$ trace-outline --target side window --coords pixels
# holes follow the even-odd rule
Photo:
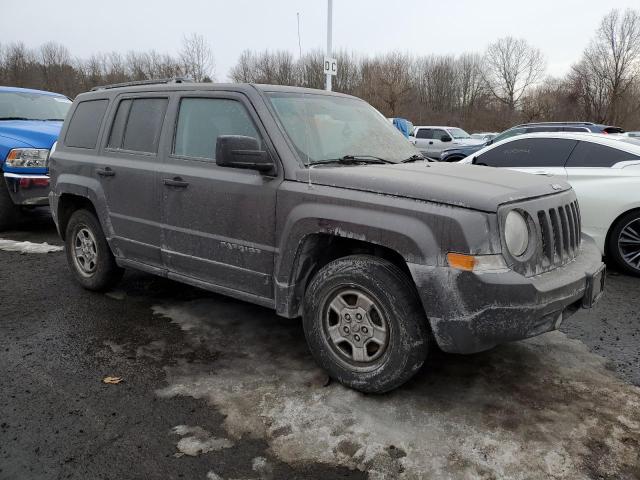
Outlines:
[[[442,137],[447,136],[445,137],[450,137],[450,136],[445,130],[435,129],[437,130],[433,130],[433,138],[437,140],[441,140]]]
[[[419,129],[417,133],[416,138],[421,139],[431,139],[433,138],[431,129],[427,129],[423,128]]]
[[[252,137],[260,140],[260,136],[244,106],[239,101],[227,99],[195,98],[185,98],[181,100],[175,136],[174,155],[192,157],[211,160],[215,160],[215,154],[217,139],[219,135],[239,135]]]
[[[65,146],[89,149],[94,149],[97,143],[97,139],[105,112],[108,104],[108,100],[105,99],[101,100],[93,100],[80,102],[76,108],[71,119],[65,138]]]
[[[477,157],[475,164],[483,164],[496,167],[514,167],[518,168],[535,167],[560,167],[564,166],[567,159],[577,142],[573,140],[540,138],[542,139],[528,139],[516,140],[497,147]]]
[[[168,102],[167,98],[141,98],[121,100],[113,122],[108,143],[108,148],[121,149],[149,153],[156,153],[166,110]]]
[[[619,162],[633,160],[640,160],[639,156],[620,150],[595,143],[580,141],[567,161],[567,167],[610,167]]]

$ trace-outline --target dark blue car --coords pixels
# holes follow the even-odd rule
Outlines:
[[[71,105],[71,101],[66,96],[55,93],[37,90],[0,86],[0,177],[0,230],[6,229],[17,220],[23,208],[48,204],[49,183],[48,162],[50,152],[59,135],[64,118]]]
[[[514,136],[527,133],[544,132],[585,132],[611,134],[617,134],[625,132],[619,127],[585,122],[539,122],[517,125],[504,131],[492,139],[483,144],[477,145],[461,146],[447,149],[441,152],[439,161],[448,162],[456,162],[472,154],[486,146]]]

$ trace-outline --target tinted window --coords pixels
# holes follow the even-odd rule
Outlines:
[[[518,135],[525,133],[525,129],[523,128],[514,128],[506,131],[498,135],[493,139],[493,143],[496,143],[502,140]]]
[[[243,105],[239,101],[224,99],[185,98],[181,101],[176,132],[174,150],[175,155],[209,159],[214,160],[217,138],[221,135],[239,135],[252,137],[260,140],[260,136]]]
[[[639,160],[640,157],[624,151],[594,143],[581,141],[576,147],[570,157],[567,163],[566,167],[610,167],[615,164],[622,161]]]
[[[516,140],[497,147],[479,156],[474,163],[497,167],[514,167],[518,168],[533,167],[563,167],[569,155],[575,146],[577,142],[573,140],[559,139],[545,139],[528,139]]]
[[[108,146],[112,148],[151,153],[157,152],[158,145],[164,117],[168,102],[167,98],[140,98],[142,99],[125,100],[121,101],[115,116],[109,140]]]
[[[97,139],[103,118],[108,104],[108,100],[97,100],[80,102],[74,112],[68,128],[65,140],[65,146],[90,149],[96,148]]]
[[[113,148],[122,148],[122,140],[132,100],[124,100],[120,102],[112,125],[108,143],[108,147]]]
[[[433,130],[433,136],[432,138],[439,140],[444,136],[450,138],[450,136],[446,131],[437,129],[435,130]]]
[[[431,129],[419,129],[417,133],[416,138],[423,139],[429,139],[433,138],[432,131]]]

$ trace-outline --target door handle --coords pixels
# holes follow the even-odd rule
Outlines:
[[[433,141],[431,141],[430,140],[429,145],[433,145]]]
[[[96,173],[101,176],[107,177],[111,176],[115,176],[115,172],[109,167],[105,167],[104,169],[100,169],[100,168],[96,170]]]
[[[182,188],[186,188],[189,184],[188,182],[184,181],[183,181],[181,177],[174,177],[173,179],[169,179],[167,178],[163,179],[163,183],[168,186]]]
[[[553,175],[552,172],[545,170],[539,170],[531,172],[536,175]]]

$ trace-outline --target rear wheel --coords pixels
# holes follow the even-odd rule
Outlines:
[[[0,177],[0,231],[3,231],[11,227],[16,223],[17,223],[20,217],[20,207],[14,204],[10,196],[6,182]]]
[[[364,392],[381,393],[391,390],[406,382],[417,372],[424,362],[429,349],[430,337],[424,312],[413,285],[402,271],[391,262],[372,256],[358,255],[338,259],[323,267],[312,279],[305,295],[303,324],[308,344],[315,359],[333,378],[350,387]]]
[[[620,269],[628,273],[636,276],[640,276],[640,210],[630,212],[622,216],[615,224],[610,233],[607,248],[608,255]]]
[[[72,215],[67,225],[65,237],[67,261],[76,280],[86,289],[98,291],[104,290],[109,288],[119,281],[124,271],[116,263],[98,220],[94,214],[87,210],[77,210]]]

